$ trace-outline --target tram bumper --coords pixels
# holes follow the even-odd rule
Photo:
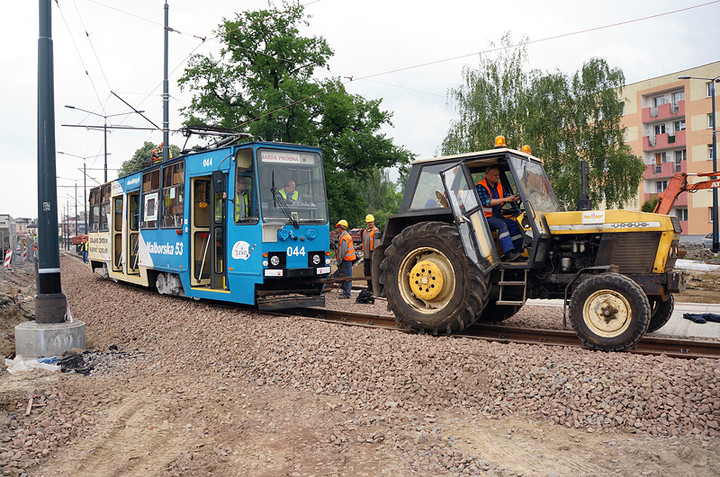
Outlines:
[[[264,284],[256,290],[256,303],[259,310],[278,310],[298,307],[325,306],[325,298],[322,294],[324,284],[317,275],[324,274],[323,268],[301,268],[299,269],[266,269]]]

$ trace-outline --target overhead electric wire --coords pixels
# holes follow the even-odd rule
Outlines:
[[[464,58],[520,47],[526,45],[534,44],[587,33],[639,22],[664,16],[675,14],[694,9],[720,3],[720,0],[715,0],[709,2],[661,13],[637,18],[605,25],[547,37],[536,40],[530,40],[518,43],[514,45],[507,45],[480,51],[414,65],[356,78],[355,80],[365,79],[432,65]]]
[[[58,0],[55,0],[59,12],[68,32],[70,38],[75,50],[82,67],[91,84],[93,90],[100,104],[103,108],[103,112],[105,112],[101,99],[94,82],[84,62],[66,19],[64,13],[60,7]]]
[[[678,13],[715,4],[720,3],[720,0],[714,0],[708,2],[674,10],[609,24],[543,38],[536,40],[531,40],[512,45],[507,45],[471,53],[399,68],[382,72],[359,77],[347,76],[342,76],[348,80],[341,83],[346,84],[356,81],[362,80],[423,67],[464,58],[515,48],[530,44],[534,44],[587,33],[648,20]],[[235,127],[243,126],[285,109],[313,98],[331,89],[327,88],[319,92],[308,96],[271,111],[265,113],[255,118],[246,121]]]
[[[99,68],[106,83],[108,90],[112,90],[106,75],[96,51],[94,45],[86,28],[76,4],[75,0],[73,0],[73,5],[77,14],[91,49],[96,59]]]

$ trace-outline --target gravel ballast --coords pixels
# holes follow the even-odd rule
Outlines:
[[[409,470],[428,476],[436,473],[518,475],[500,463],[486,460],[481,453],[444,434],[441,417],[450,413],[455,421],[480,422],[485,419],[531,422],[533,426],[561,427],[573,432],[608,434],[604,442],[615,442],[627,435],[684,443],[686,438],[715,451],[720,433],[720,361],[707,359],[681,359],[589,351],[585,349],[507,344],[336,325],[300,318],[267,316],[247,309],[222,307],[211,303],[161,296],[150,290],[100,279],[72,258],[62,258],[63,283],[74,317],[87,323],[89,348],[96,351],[86,356],[92,368],[88,376],[74,375],[69,382],[59,375],[35,383],[19,380],[15,394],[4,392],[2,402],[9,416],[1,425],[11,431],[0,443],[0,468],[9,475],[21,475],[104,419],[104,412],[83,410],[83,405],[72,398],[73,379],[124,384],[130,388],[143,377],[179,376],[208,384],[208,393],[229,393],[230,383],[248,383],[244,392],[275,392],[326,400],[333,415],[342,416],[325,444],[342,448],[361,441],[383,451],[401,453]],[[176,393],[170,384],[159,385],[158,392],[179,396],[173,406],[188,405],[204,397]],[[371,306],[338,301],[331,294],[327,305],[386,311],[382,299]],[[526,306],[522,320],[549,321],[543,315],[557,310]],[[42,419],[24,416],[29,396],[43,411]],[[98,390],[92,401],[96,407],[112,403],[111,391]],[[194,475],[175,462],[169,475]],[[513,439],[512,429],[499,430],[501,439]],[[106,351],[114,344],[120,351]]]

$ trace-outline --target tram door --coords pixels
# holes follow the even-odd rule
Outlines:
[[[215,171],[212,176],[197,177],[192,179],[191,234],[191,286],[205,286],[215,289],[225,289],[225,235],[226,201],[223,197],[226,185],[226,175],[219,171]]]
[[[122,268],[123,264],[123,233],[122,229],[123,209],[123,196],[112,197],[112,238],[111,236],[112,250],[111,254],[112,260],[112,270],[118,272],[123,272]]]
[[[139,191],[128,195],[127,217],[126,217],[128,233],[128,241],[127,245],[128,255],[128,260],[126,264],[127,268],[127,274],[139,274],[138,264],[139,258],[138,250],[139,248],[139,232],[138,228],[139,222]]]

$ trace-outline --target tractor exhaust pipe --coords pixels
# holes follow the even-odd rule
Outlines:
[[[581,211],[590,210],[592,209],[592,204],[591,200],[587,197],[586,176],[586,162],[583,160],[581,160],[581,179],[582,189],[580,197],[577,206],[577,210]]]

